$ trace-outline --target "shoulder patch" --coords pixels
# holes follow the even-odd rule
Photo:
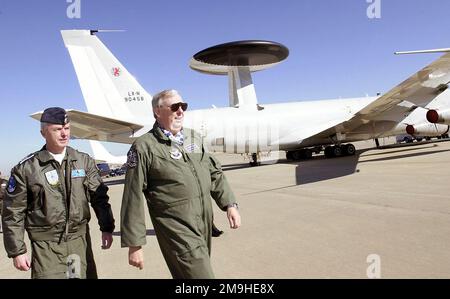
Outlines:
[[[14,177],[14,176],[11,175],[8,182],[7,192],[9,193],[13,193],[15,191],[16,187],[16,181]]]
[[[135,146],[133,145],[130,149],[127,154],[127,161],[126,163],[128,168],[132,168],[137,166],[137,152]]]
[[[34,153],[31,154],[22,159],[19,163],[19,165],[23,163],[31,158],[36,154]]]

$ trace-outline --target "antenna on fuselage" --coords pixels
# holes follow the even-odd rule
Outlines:
[[[275,66],[288,57],[289,53],[288,48],[281,44],[275,42],[260,40],[247,40],[243,41],[238,41],[217,45],[206,49],[199,52],[194,55],[189,64],[191,68],[202,73],[220,75],[228,75],[229,81],[229,106],[250,110],[261,110],[264,108],[258,105],[257,97],[251,75],[252,72],[260,71]]]

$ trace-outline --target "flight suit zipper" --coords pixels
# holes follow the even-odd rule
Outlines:
[[[63,200],[65,208],[65,218],[64,230],[59,237],[58,244],[60,244],[64,236],[64,241],[67,241],[69,230],[70,207],[70,185],[69,181],[71,180],[71,169],[70,164],[67,157],[66,160],[63,160],[63,164],[65,165],[65,171],[62,170],[62,166],[57,163],[56,168],[58,172],[58,179],[60,184],[63,191]],[[64,178],[64,180],[61,179]]]
[[[203,191],[201,187],[201,183],[194,165],[192,162],[192,161],[189,156],[185,153],[184,149],[181,148],[180,150],[182,154],[185,161],[187,162],[192,173],[196,179],[197,187],[199,191],[200,196],[201,210],[201,215],[204,222],[206,223],[205,218],[205,209],[204,196]]]
[[[58,173],[58,177],[59,183],[63,192],[63,201],[65,209],[65,226],[64,231],[61,232],[58,242],[58,244],[60,244],[64,235],[67,235],[68,219],[67,199],[66,198],[65,176],[61,166],[58,162],[54,161],[56,162],[53,163],[57,165],[55,167]]]

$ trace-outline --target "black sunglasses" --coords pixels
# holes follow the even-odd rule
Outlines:
[[[177,102],[179,103],[175,103],[169,106],[172,112],[176,112],[181,107],[183,111],[186,111],[188,107],[188,103],[182,102]]]

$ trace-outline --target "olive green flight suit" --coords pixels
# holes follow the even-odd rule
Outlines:
[[[91,217],[89,203],[95,211],[101,231],[113,233],[114,227],[114,220],[107,193],[108,187],[104,185],[99,175],[93,159],[88,155],[66,146],[66,155],[60,166],[43,146],[41,150],[30,155],[13,168],[4,201],[3,216],[2,220],[4,244],[8,257],[12,258],[28,252],[24,241],[24,231],[26,230],[31,241],[32,278],[97,278],[95,263],[93,257],[88,223]]]
[[[153,129],[148,133],[138,138],[133,144],[128,153],[128,169],[126,174],[124,191],[121,209],[121,247],[140,246],[146,244],[146,232],[143,195],[144,194],[157,239],[166,262],[173,278],[215,278],[210,264],[211,245],[212,210],[211,197],[224,212],[230,204],[235,203],[235,198],[223,173],[219,162],[204,149],[201,137],[192,130],[184,129],[184,144],[180,146],[170,140],[155,123]]]
[[[7,181],[4,179],[0,178],[0,216],[2,215],[2,211],[3,201],[6,191],[6,187]]]
[[[2,214],[3,202],[3,201],[6,191],[6,189],[7,181],[1,178],[0,179],[0,218]],[[0,221],[0,223],[0,232],[2,226]]]

